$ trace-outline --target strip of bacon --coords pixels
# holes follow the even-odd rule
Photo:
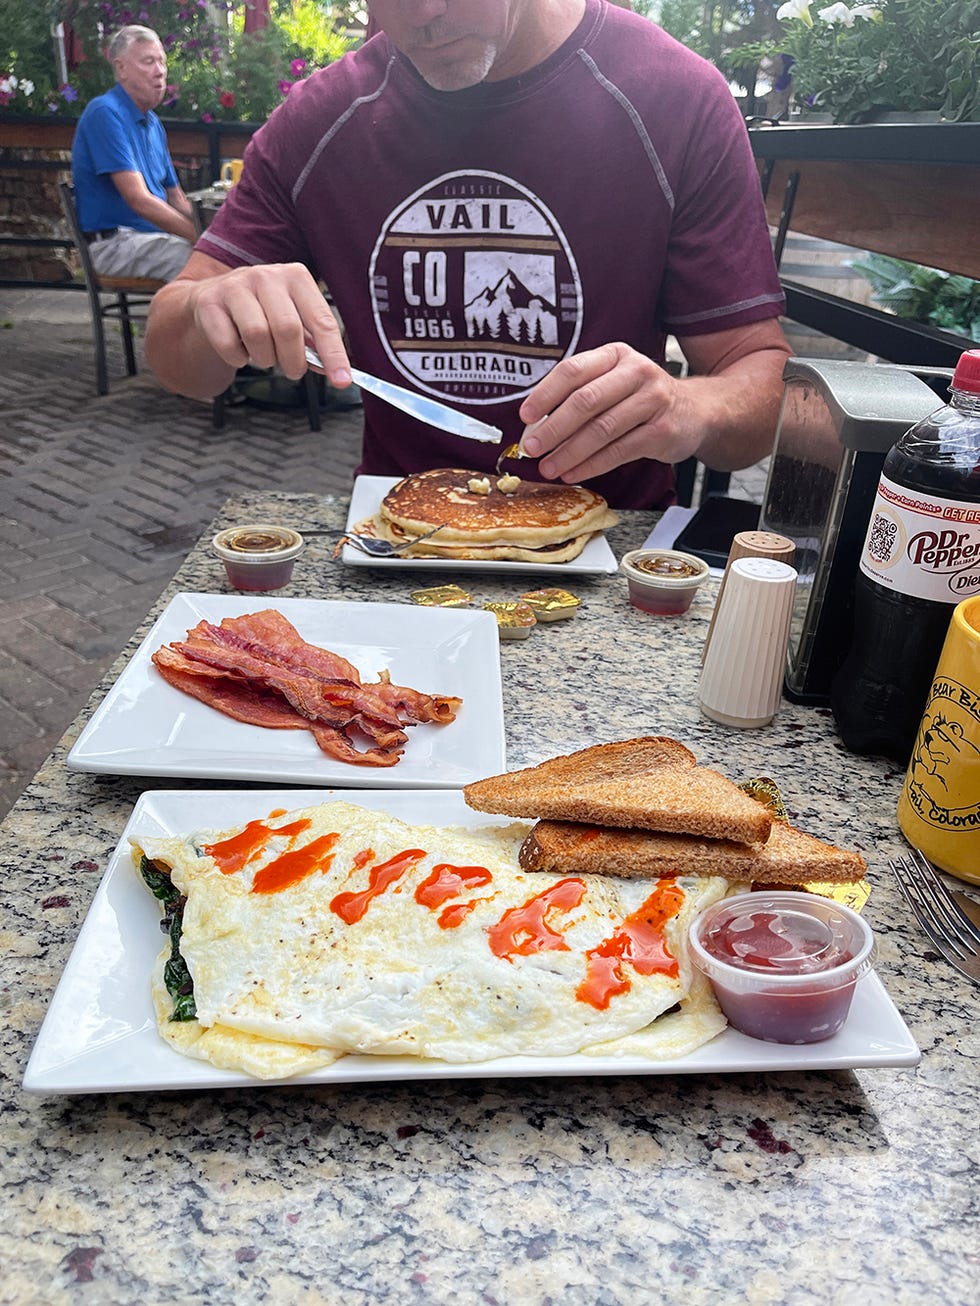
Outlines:
[[[449,723],[454,719],[462,702],[461,698],[449,696],[431,696],[417,690],[392,684],[387,671],[382,671],[378,682],[370,685],[385,702],[397,711],[401,719],[419,722]]]
[[[207,624],[202,622],[192,633],[195,638],[176,642],[169,646],[190,660],[258,682],[283,695],[300,714],[311,720],[325,719],[333,722],[333,709],[372,716],[396,729],[401,723],[398,714],[379,697],[357,683],[346,680],[324,680],[299,668],[286,667],[250,652],[209,638],[210,630],[201,628]]]
[[[187,638],[157,650],[152,659],[163,677],[176,688],[243,722],[279,729],[310,729],[323,752],[349,763],[384,766],[396,764],[407,738],[403,726],[420,722],[446,724],[453,720],[462,700],[447,696],[430,696],[412,689],[393,685],[387,672],[382,671],[377,682],[364,685],[356,668],[341,656],[303,641],[287,619],[272,609],[236,618],[227,618],[218,625],[203,621],[187,633]],[[373,745],[365,749],[356,746],[356,738],[363,736]]]
[[[394,766],[400,758],[403,749],[387,749],[383,747],[358,751],[350,739],[342,732],[318,722],[311,727],[314,738],[322,751],[344,762],[380,766]]]
[[[310,728],[324,751],[349,760],[350,737],[345,744],[335,742],[335,736],[352,736],[359,732],[371,740],[377,747],[365,753],[363,760],[369,764],[388,765],[378,759],[381,753],[393,753],[396,761],[408,737],[399,725],[353,709],[321,702],[315,718],[297,708],[294,695],[283,696],[261,679],[243,680],[238,671],[209,665],[208,661],[187,658],[175,644],[156,651],[153,661],[169,683],[237,719],[276,728]],[[284,673],[275,673],[276,688],[285,678]]]
[[[241,647],[271,662],[316,674],[319,678],[345,680],[360,684],[359,671],[347,660],[335,653],[303,641],[291,623],[276,610],[264,610],[259,612],[225,620],[216,628],[203,621],[197,629],[208,627],[212,639],[218,642],[236,643]],[[189,640],[194,632],[188,632]]]
[[[240,721],[273,729],[307,729],[310,725],[280,696],[257,689],[247,683],[213,675],[204,667],[190,666],[167,646],[153,654],[152,659],[163,678],[174,687]]]

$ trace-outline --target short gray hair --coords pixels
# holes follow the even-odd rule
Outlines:
[[[108,46],[108,54],[110,61],[114,61],[128,50],[132,44],[152,42],[163,45],[158,35],[154,30],[142,25],[129,25],[118,30],[112,37]]]

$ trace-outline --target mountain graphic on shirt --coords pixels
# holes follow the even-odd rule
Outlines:
[[[494,285],[487,284],[463,306],[469,339],[510,342],[528,345],[556,345],[558,339],[556,306],[552,302],[532,290],[509,268]]]

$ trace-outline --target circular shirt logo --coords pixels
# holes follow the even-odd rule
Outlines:
[[[370,276],[373,311],[378,332],[395,367],[418,388],[436,397],[487,405],[525,395],[562,357],[574,351],[581,331],[582,284],[569,246],[552,213],[526,188],[495,172],[464,171],[444,175],[409,197],[386,221],[372,254]]]

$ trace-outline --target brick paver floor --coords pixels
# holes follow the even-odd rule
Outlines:
[[[210,407],[164,393],[148,373],[127,378],[119,336],[110,334],[110,394],[96,396],[90,321],[84,295],[58,291],[0,291],[0,817],[6,813],[176,570],[184,555],[229,495],[246,489],[267,488],[347,496],[359,450],[360,409],[324,413],[321,432],[311,432],[304,410],[270,411],[244,405],[229,409],[224,430],[212,429]]]
[[[224,431],[213,431],[209,407],[164,393],[148,373],[126,378],[120,339],[110,334],[110,394],[96,396],[90,321],[84,295],[71,291],[0,291],[0,818],[7,812],[174,573],[184,555],[230,494],[259,487],[347,496],[358,456],[360,410],[324,412],[321,432],[311,432],[304,411],[268,411],[245,405],[229,409]],[[759,468],[733,478],[731,492],[760,501],[765,479]]]

